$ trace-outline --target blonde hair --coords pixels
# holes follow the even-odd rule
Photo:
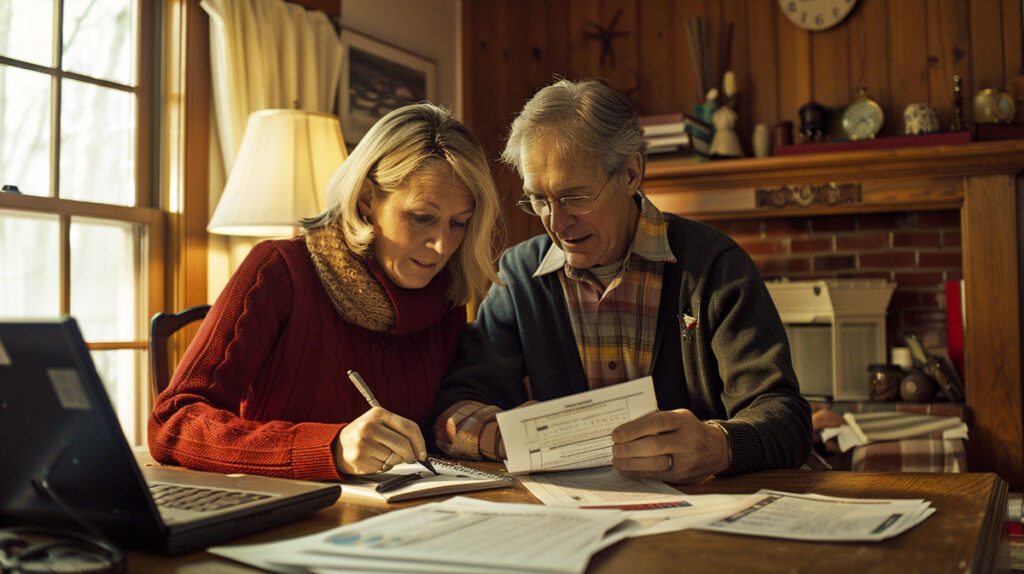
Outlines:
[[[397,108],[375,123],[336,172],[328,184],[326,208],[321,214],[301,221],[307,231],[340,223],[346,243],[355,254],[364,255],[374,240],[373,227],[361,218],[358,209],[359,194],[371,179],[378,193],[391,193],[417,171],[445,167],[468,187],[474,201],[474,212],[468,223],[465,238],[448,264],[451,280],[447,298],[454,304],[460,305],[484,296],[491,283],[498,280],[494,265],[504,230],[496,187],[483,149],[470,131],[443,108],[425,102]]]

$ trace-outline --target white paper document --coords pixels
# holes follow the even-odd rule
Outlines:
[[[617,506],[621,505],[671,503],[681,500],[685,495],[677,489],[663,482],[655,480],[629,477],[621,474],[612,466],[600,467],[552,473],[546,473],[517,477],[522,485],[544,504],[553,506],[578,507]]]
[[[627,536],[634,525],[618,510],[585,510],[549,507],[540,505],[499,503],[455,497],[447,500],[393,511],[317,534],[271,544],[212,547],[211,553],[276,572],[314,571],[417,572],[537,573],[548,572],[572,574],[583,572],[593,554]]]
[[[597,509],[613,508],[624,511],[640,527],[631,531],[630,536],[640,536],[681,530],[705,523],[734,511],[749,495],[728,495],[722,494],[688,495],[661,481],[624,476],[612,466],[520,476],[519,481],[545,505]]]
[[[880,541],[900,534],[922,522],[936,511],[929,502],[919,499],[865,499],[828,497],[814,494],[796,494],[763,490],[748,498],[741,508],[728,515],[717,519],[698,528],[723,532],[810,541]]]
[[[497,419],[507,454],[506,467],[511,474],[522,474],[540,471],[557,471],[610,465],[612,459],[610,434],[616,426],[658,410],[651,376],[497,413]]]

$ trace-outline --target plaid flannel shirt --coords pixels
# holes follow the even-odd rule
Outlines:
[[[565,253],[553,244],[533,275],[537,277],[551,273],[558,273],[565,297],[578,350],[590,388],[600,388],[651,374],[664,264],[675,261],[667,239],[667,223],[662,213],[641,193],[641,209],[633,241],[618,273],[604,286],[587,270],[576,269],[568,265]],[[462,401],[451,406],[438,418],[438,446],[455,456],[470,458],[500,458],[497,448],[501,441],[495,417],[499,409],[473,401]]]

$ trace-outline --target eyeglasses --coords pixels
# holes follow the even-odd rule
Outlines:
[[[0,571],[4,574],[19,574],[37,572],[86,572],[96,574],[122,574],[125,569],[125,560],[119,549],[104,541],[76,533],[28,527],[0,528]]]
[[[599,197],[608,183],[617,172],[617,170],[610,174],[596,194],[592,195],[576,195],[560,197],[554,200],[539,196],[532,196],[525,194],[516,204],[520,209],[529,214],[544,217],[551,215],[553,201],[557,201],[561,210],[570,215],[582,215],[592,212]]]

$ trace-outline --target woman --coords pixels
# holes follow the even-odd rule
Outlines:
[[[439,382],[453,361],[456,343],[466,323],[465,303],[482,295],[496,277],[493,265],[500,226],[497,194],[484,153],[473,135],[445,110],[424,102],[394,110],[375,124],[336,173],[328,186],[326,211],[302,222],[304,233],[291,239],[266,241],[255,246],[218,298],[178,367],[168,389],[159,396],[148,423],[149,450],[157,461],[211,471],[253,473],[313,480],[336,480],[347,474],[373,473],[403,461],[422,460],[426,453],[420,426],[426,423]],[[384,408],[371,408],[346,376],[349,369],[359,372]]]

